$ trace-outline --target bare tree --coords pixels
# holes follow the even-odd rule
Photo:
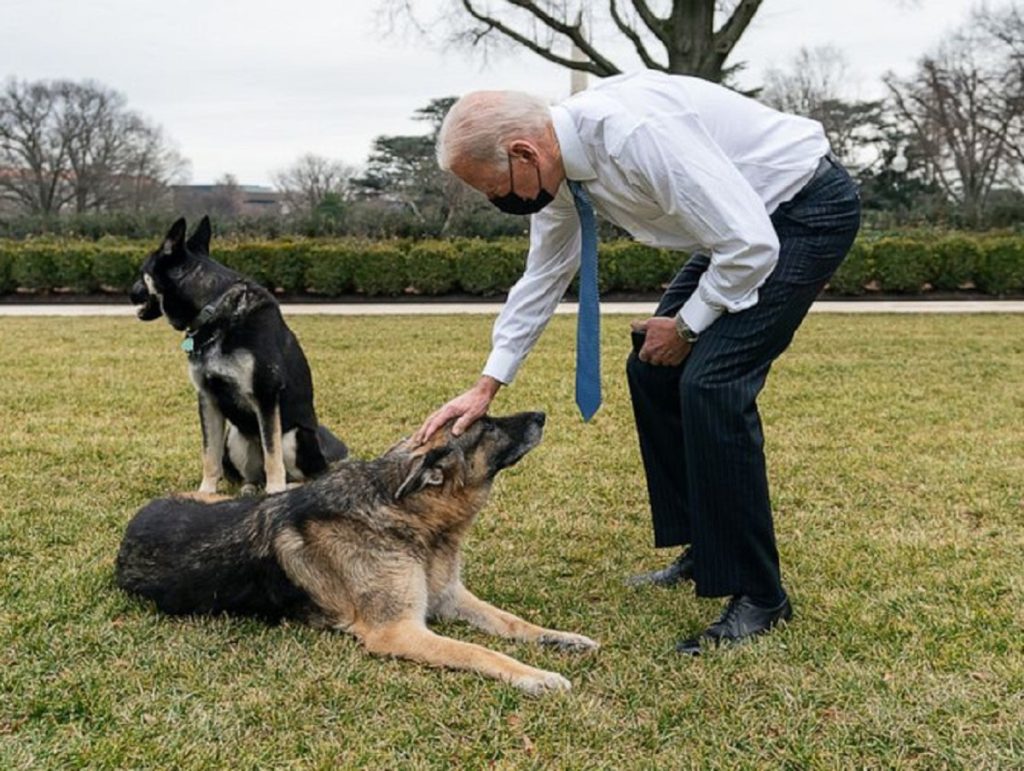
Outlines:
[[[610,0],[592,3],[587,0],[451,0],[441,23],[449,30],[450,41],[487,51],[497,44],[521,46],[557,65],[603,77],[624,71],[597,41],[619,40],[626,43],[645,67],[671,73],[694,75],[720,82],[736,68],[725,63],[761,5],[762,0]],[[416,20],[416,0],[383,0],[384,16],[393,24],[403,18]],[[574,45],[581,55],[574,57],[569,52]],[[435,24],[416,24],[422,30]]]
[[[988,196],[996,184],[1012,173],[1012,164],[1020,160],[1018,145],[1024,135],[1024,90],[1018,64],[1011,52],[980,25],[972,23],[950,36],[934,54],[922,58],[914,75],[905,81],[890,74],[884,79],[899,117],[908,125],[919,151],[925,155],[927,173],[963,211],[971,223],[980,223]]]
[[[849,80],[848,71],[848,62],[844,53],[832,44],[813,48],[801,47],[792,58],[788,68],[770,67],[765,71],[764,84],[760,96],[765,103],[784,111],[807,116],[819,114],[824,103],[844,97],[844,89]]]
[[[77,213],[125,208],[139,208],[156,199],[155,194],[183,175],[186,166],[164,137],[161,130],[127,109],[124,96],[90,80],[80,83],[65,81],[27,83],[9,80],[0,96],[0,193],[24,212],[54,216],[68,205]]]
[[[189,175],[189,163],[178,152],[173,145],[165,136],[161,128],[147,123],[135,116],[126,126],[127,148],[119,176],[119,198],[121,208],[137,211],[149,210],[158,207],[168,199],[170,185],[183,183]]]
[[[21,83],[10,79],[0,97],[0,195],[23,211],[33,214],[49,215],[57,212],[71,197],[67,183],[68,149],[65,137],[52,129],[60,116],[59,98],[46,83]]]
[[[124,98],[118,93],[91,83],[80,84],[64,81],[53,84],[62,107],[56,129],[62,136],[68,152],[69,169],[68,182],[71,188],[75,213],[107,207],[116,195],[118,166],[126,139],[122,124],[126,111]]]
[[[328,196],[334,196],[337,200],[344,201],[351,197],[350,181],[356,172],[354,167],[313,154],[306,154],[299,158],[292,166],[273,175],[274,184],[284,195],[284,199],[290,212],[308,215],[315,213]]]
[[[1024,4],[1015,0],[1007,4],[994,8],[984,3],[972,12],[972,22],[987,35],[1006,46],[1010,56],[1018,68],[1024,68]]]
[[[822,123],[834,152],[846,161],[858,166],[868,161],[859,150],[877,139],[877,129],[883,108],[882,101],[867,101],[847,100],[845,92],[849,82],[848,63],[844,53],[833,45],[811,48],[802,47],[794,56],[786,70],[775,66],[765,72],[765,83],[759,97],[767,104],[780,110],[812,118]]]
[[[975,9],[972,15],[972,21],[984,34],[998,46],[1003,48],[1006,60],[1007,78],[1012,93],[1016,94],[1019,99],[1024,95],[1024,4],[1015,0],[1009,4],[996,8],[983,4]],[[1016,134],[1008,145],[1019,164],[1024,164],[1024,128],[1018,122]],[[1017,167],[1018,177],[1022,170]]]

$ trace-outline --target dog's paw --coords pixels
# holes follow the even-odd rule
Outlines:
[[[282,492],[288,489],[287,485],[284,482],[279,484],[267,484],[266,489],[266,493],[270,495]]]
[[[585,636],[577,634],[565,632],[549,632],[538,638],[538,643],[542,645],[554,647],[564,651],[575,652],[580,652],[596,650],[600,648],[600,643]]]
[[[512,680],[513,685],[528,694],[533,695],[539,695],[550,692],[569,691],[572,686],[570,681],[558,673],[536,669],[532,670],[530,674],[517,677]]]
[[[245,483],[240,489],[240,495],[245,496],[255,496],[259,494],[259,486],[255,484],[249,483]]]

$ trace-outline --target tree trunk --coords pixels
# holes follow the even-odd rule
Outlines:
[[[716,55],[713,49],[714,39],[714,0],[677,0],[673,8],[672,14],[666,22],[666,30],[671,43],[667,46],[669,59],[668,70],[673,73],[694,75],[714,81],[720,80],[722,67],[725,57]]]

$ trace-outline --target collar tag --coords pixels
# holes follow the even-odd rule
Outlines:
[[[194,342],[194,338],[192,334],[188,334],[182,341],[180,345],[181,350],[191,355],[193,352],[195,347]]]

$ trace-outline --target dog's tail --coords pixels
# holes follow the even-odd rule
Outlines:
[[[345,443],[337,437],[323,424],[319,424],[317,434],[323,455],[328,464],[331,464],[344,459],[348,456],[349,452]]]

